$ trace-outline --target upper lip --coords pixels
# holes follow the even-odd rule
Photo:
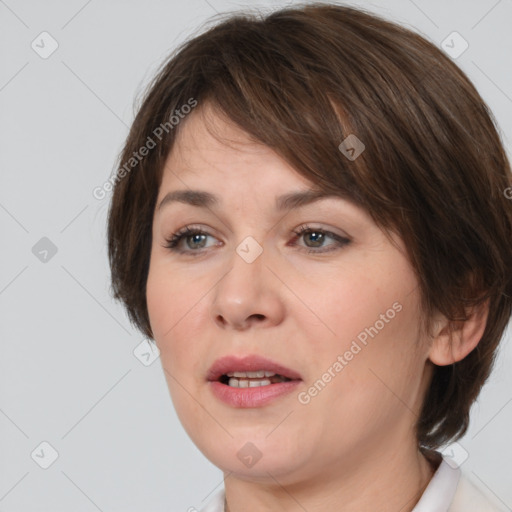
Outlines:
[[[295,371],[264,357],[257,355],[248,355],[240,357],[232,355],[222,357],[216,360],[210,368],[207,374],[207,381],[217,381],[223,375],[234,371],[245,372],[264,370],[270,371],[293,380],[302,380],[301,376]]]

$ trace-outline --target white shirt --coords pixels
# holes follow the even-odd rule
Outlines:
[[[412,512],[504,512],[508,510],[468,478],[458,467],[454,469],[444,457]],[[222,489],[217,492],[200,512],[224,512],[225,491]]]

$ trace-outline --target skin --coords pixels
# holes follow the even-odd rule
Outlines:
[[[364,210],[341,198],[326,198],[286,214],[274,211],[275,196],[315,186],[266,146],[252,142],[245,133],[215,113],[207,103],[188,115],[165,165],[157,206],[169,191],[195,188],[216,194],[223,200],[219,208],[204,208],[175,202],[155,211],[149,273],[146,292],[150,322],[174,405],[185,430],[204,455],[224,472],[226,495],[230,512],[277,510],[316,512],[322,510],[373,511],[377,502],[381,512],[411,512],[435,470],[418,450],[413,429],[434,364],[448,364],[465,356],[478,341],[485,315],[462,332],[454,349],[447,350],[446,326],[440,317],[439,336],[428,340],[420,331],[420,299],[418,282],[399,238],[395,248]],[[233,355],[260,354],[299,372],[303,379],[297,390],[262,407],[241,409],[224,404],[211,394],[205,373],[218,357]],[[403,307],[308,404],[299,403],[297,392],[307,391],[350,346],[353,340],[397,302]],[[176,253],[165,247],[167,238],[190,223],[208,233],[205,248],[193,237],[181,239],[180,246],[186,253]],[[298,236],[293,232],[304,223],[351,239],[344,247],[328,236],[317,248],[311,235]],[[252,236],[264,250],[250,265],[238,255],[235,248],[248,236]],[[236,454],[249,441],[262,453],[261,459],[249,469]]]

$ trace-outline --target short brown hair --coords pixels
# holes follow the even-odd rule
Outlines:
[[[114,298],[123,301],[133,325],[153,339],[147,311],[146,291],[151,245],[153,215],[164,163],[185,120],[171,128],[169,118],[193,97],[201,105],[207,101],[255,139],[273,149],[302,175],[322,188],[354,202],[368,212],[385,234],[394,231],[401,236],[419,281],[427,333],[433,312],[440,312],[454,322],[465,318],[467,308],[488,301],[489,313],[485,331],[477,347],[461,362],[435,368],[416,428],[419,447],[435,448],[466,433],[470,408],[491,371],[496,350],[512,312],[512,205],[503,192],[512,185],[511,170],[491,112],[465,74],[437,47],[414,32],[357,8],[321,3],[312,3],[261,15],[238,12],[181,45],[163,65],[148,88],[118,161],[123,164],[150,139],[156,127],[168,123],[166,133],[155,147],[115,184],[108,219],[108,247]],[[365,144],[365,151],[355,160],[347,158],[337,147],[351,133]]]

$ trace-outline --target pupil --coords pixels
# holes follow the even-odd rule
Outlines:
[[[318,246],[321,245],[323,234],[324,233],[316,232],[310,232],[309,236],[314,238],[315,236],[320,238],[316,240],[313,240],[313,243],[317,245],[314,246]]]
[[[191,239],[192,239],[192,245],[194,245],[198,238],[203,237],[202,243],[201,245],[197,245],[195,246],[203,247],[204,245],[205,239],[204,241],[205,235],[201,234],[195,234],[197,235],[192,235],[188,238]]]

